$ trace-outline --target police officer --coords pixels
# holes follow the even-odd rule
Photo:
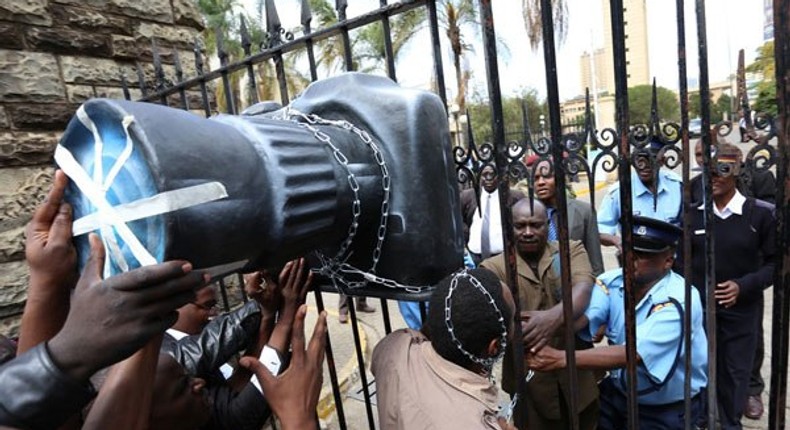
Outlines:
[[[644,149],[638,150],[635,157],[635,169],[631,172],[632,206],[633,214],[652,218],[668,222],[678,221],[682,206],[682,180],[677,174],[667,169],[659,168],[663,163],[663,156],[659,155],[663,144],[655,139]],[[621,238],[618,234],[621,209],[619,182],[610,187],[601,203],[597,216],[600,241],[603,246],[617,246],[619,256],[621,249]],[[655,169],[658,169],[657,175]]]
[[[684,327],[683,316],[685,306],[685,282],[681,276],[671,271],[674,261],[675,248],[682,231],[673,224],[635,215],[633,228],[634,256],[634,291],[636,303],[636,351],[638,355],[637,382],[640,429],[675,429],[684,427],[684,407],[685,351],[683,341],[685,330],[691,330],[691,367],[692,422],[696,422],[702,407],[700,392],[707,385],[707,341],[703,326],[703,313],[699,293],[693,288],[691,307],[691,327]],[[598,429],[624,429],[627,425],[626,347],[623,268],[601,274],[593,291],[590,304],[580,324],[580,337],[589,339],[604,332],[610,345],[576,352],[576,366],[581,369],[615,369],[599,384],[601,405]],[[528,357],[529,367],[536,370],[565,368],[565,352],[547,347]]]
[[[715,238],[713,257],[715,261],[715,286],[714,295],[716,302],[717,400],[721,430],[736,430],[742,428],[741,420],[749,393],[749,385],[758,339],[759,328],[762,323],[763,291],[772,284],[776,258],[776,223],[773,204],[742,195],[737,186],[742,160],[742,151],[733,144],[723,143],[718,146],[716,164],[709,167],[714,217],[713,225],[706,225],[704,206],[700,206],[692,212],[690,228],[692,283],[702,291],[706,291],[705,268],[705,237],[712,234]]]

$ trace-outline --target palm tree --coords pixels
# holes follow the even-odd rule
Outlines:
[[[355,38],[355,55],[358,61],[362,66],[361,71],[385,70],[384,61],[386,57],[385,40],[382,22],[375,22],[360,29]],[[427,21],[426,12],[424,8],[417,8],[390,18],[390,26],[391,32],[390,37],[394,59],[396,63],[403,49],[413,38],[416,34],[424,28]]]
[[[522,12],[525,26],[531,46],[534,51],[543,40],[543,29],[541,15],[541,0],[522,0]],[[557,42],[561,43],[564,41],[568,28],[568,15],[567,0],[551,0],[553,17],[554,31]]]
[[[233,62],[244,58],[245,54],[240,41],[240,24],[242,19],[246,21],[252,47],[259,47],[264,45],[267,37],[261,19],[244,14],[237,14],[236,11],[240,9],[237,0],[198,0],[198,7],[206,22],[206,28],[203,35],[208,53],[217,54],[217,33],[221,34],[223,41],[223,50],[228,56],[228,61]],[[256,66],[256,89],[259,100],[280,100],[279,86],[272,61],[266,61]],[[290,94],[295,94],[304,89],[309,82],[296,68],[296,58],[289,56],[284,59],[286,83]],[[249,104],[252,97],[242,97],[246,71],[231,73],[229,77],[231,90],[239,111]],[[223,85],[215,85],[215,97],[218,111],[227,111],[225,93]]]
[[[456,103],[460,108],[461,112],[465,111],[465,104],[467,84],[469,75],[465,76],[461,66],[461,61],[463,54],[474,49],[466,40],[463,34],[464,28],[471,29],[476,33],[479,33],[479,24],[475,7],[473,0],[442,0],[440,5],[438,17],[439,23],[443,28],[450,45],[453,64],[455,70],[457,87]]]
[[[354,34],[350,41],[351,49],[354,54],[352,58],[352,69],[367,72],[377,70],[384,70],[385,50],[385,43],[382,24],[378,21],[364,27]],[[424,9],[417,8],[390,18],[391,38],[394,57],[396,61],[403,49],[424,26],[426,22],[426,14]],[[318,65],[327,69],[330,73],[344,70],[344,49],[341,37],[335,37],[321,42],[317,45],[319,52]],[[319,29],[336,24],[338,20],[337,14],[328,0],[310,0],[310,4],[313,15],[313,22],[317,23]]]

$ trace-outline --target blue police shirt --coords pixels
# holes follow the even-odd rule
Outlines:
[[[631,175],[632,193],[632,204],[633,214],[644,216],[672,223],[676,223],[682,207],[682,180],[677,174],[666,169],[660,169],[657,191],[657,202],[655,206],[652,192],[643,184],[636,173],[632,171]],[[607,192],[601,203],[597,216],[599,233],[615,235],[619,233],[620,209],[620,184],[616,182]]]
[[[669,375],[676,358],[679,342],[683,341],[681,330],[681,315],[676,306],[669,301],[669,297],[675,298],[684,308],[684,278],[671,271],[654,285],[636,307],[636,349],[642,361],[637,367],[638,390],[643,390],[663,381],[668,377],[666,384],[657,391],[639,395],[639,404],[662,405],[684,400],[685,348],[681,353],[678,364],[673,374]],[[590,305],[585,313],[589,321],[589,327],[581,330],[579,336],[588,340],[597,332],[601,325],[606,324],[606,336],[610,345],[624,345],[626,341],[623,276],[622,269],[615,269],[600,275],[592,293]],[[699,295],[696,288],[692,288],[691,329],[691,394],[695,395],[707,385],[707,340],[703,325],[703,313]],[[625,369],[613,370],[611,377],[620,379],[615,384],[624,383]]]

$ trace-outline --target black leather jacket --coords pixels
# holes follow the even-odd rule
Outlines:
[[[45,343],[42,343],[0,367],[0,425],[26,429],[47,429],[56,428],[65,422],[70,416],[79,411],[97,394],[91,384],[86,381],[76,381],[61,371],[53,362]]]
[[[206,391],[212,408],[211,419],[202,429],[206,430],[259,430],[271,415],[271,411],[262,394],[256,387],[249,383],[238,393],[234,392],[224,379],[219,371],[219,367],[226,362],[235,354],[246,348],[257,338],[262,316],[257,302],[250,301],[237,310],[217,317],[208,324],[200,334],[185,337],[177,341],[169,335],[165,335],[162,346],[162,351],[172,355],[190,375],[202,378],[207,381]]]
[[[177,341],[171,336],[164,336],[161,350],[173,356],[190,375],[210,380],[222,364],[226,363],[233,355],[246,348],[257,338],[262,316],[259,305],[253,300],[251,300],[235,311],[218,316],[208,323],[201,333],[183,338]]]

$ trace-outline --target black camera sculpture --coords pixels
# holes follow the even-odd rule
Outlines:
[[[446,112],[439,98],[430,92],[402,88],[387,78],[351,73],[313,83],[287,107],[272,110],[271,103],[253,106],[240,116],[219,115],[206,120],[188,112],[149,103],[96,99],[84,103],[70,123],[56,151],[56,162],[72,180],[65,197],[74,207],[76,240],[82,267],[88,255],[87,232],[98,230],[107,249],[106,275],[170,259],[187,259],[197,268],[220,267],[230,270],[273,266],[317,250],[325,273],[343,281],[348,286],[385,294],[386,288],[374,284],[400,288],[430,285],[462,266],[463,241],[458,192],[452,159]]]

